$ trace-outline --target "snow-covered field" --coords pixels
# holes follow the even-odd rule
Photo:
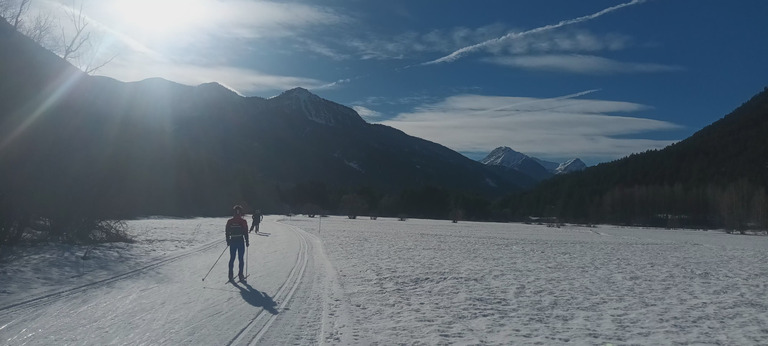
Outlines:
[[[137,243],[104,245],[91,248],[56,245],[0,250],[0,344],[17,345],[195,344],[203,345],[256,344],[364,344],[503,344],[648,345],[683,344],[768,345],[768,237],[732,235],[719,232],[568,226],[559,228],[531,225],[414,220],[283,217],[271,216],[263,222],[260,235],[252,235],[248,261],[249,282],[236,285],[226,284],[226,252],[205,281],[201,280],[225,249],[223,230],[226,219],[153,219],[128,222]]]

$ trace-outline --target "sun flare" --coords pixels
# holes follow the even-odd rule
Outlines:
[[[205,1],[201,0],[116,0],[114,3],[114,9],[121,20],[135,30],[139,30],[148,34],[167,35],[182,33],[188,31],[203,20],[206,12],[206,8]]]

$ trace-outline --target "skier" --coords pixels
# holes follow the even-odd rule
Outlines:
[[[254,230],[255,228],[255,233],[259,233],[259,227],[260,223],[263,219],[263,215],[262,215],[260,210],[256,210],[252,215],[252,223],[251,228],[249,232]]]
[[[230,248],[229,272],[228,277],[230,281],[234,280],[233,269],[236,253],[239,261],[239,270],[238,277],[240,281],[246,280],[243,274],[244,262],[243,258],[245,249],[245,247],[249,246],[248,227],[246,220],[242,218],[242,207],[236,204],[233,208],[234,216],[227,221],[225,231],[227,244]]]

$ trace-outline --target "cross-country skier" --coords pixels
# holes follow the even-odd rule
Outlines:
[[[256,210],[252,215],[252,223],[251,228],[249,232],[254,230],[255,228],[255,233],[259,233],[259,227],[260,223],[263,219],[263,215],[262,215],[260,210]]]
[[[248,229],[247,221],[242,218],[242,207],[238,205],[233,207],[234,216],[227,221],[225,231],[227,244],[230,248],[229,272],[228,277],[231,282],[233,279],[233,269],[236,253],[239,261],[239,271],[238,276],[240,281],[246,280],[243,274],[244,262],[243,258],[245,249],[245,247],[249,246]]]

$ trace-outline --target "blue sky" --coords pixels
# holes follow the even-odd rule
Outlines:
[[[269,97],[298,85],[330,100],[355,108],[369,122],[382,123],[446,146],[477,160],[498,146],[507,146],[527,154],[556,162],[579,156],[590,165],[623,157],[631,153],[660,148],[687,137],[734,109],[768,85],[768,1],[659,0],[591,1],[555,0],[444,0],[438,1],[398,0],[376,1],[352,0],[275,1],[225,0],[103,0],[84,2],[83,10],[96,34],[99,53],[117,58],[96,73],[129,82],[157,76],[192,86],[214,80],[247,96]],[[71,1],[36,0],[35,8],[61,13]]]

